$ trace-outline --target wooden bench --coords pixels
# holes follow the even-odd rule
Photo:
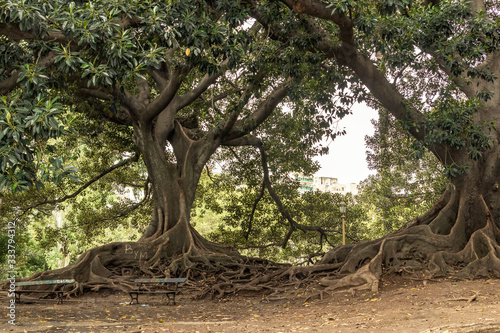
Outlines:
[[[63,279],[61,280],[40,280],[36,281],[16,282],[15,286],[20,288],[14,291],[15,295],[16,302],[21,302],[20,298],[22,293],[56,293],[58,300],[57,304],[62,304],[63,302],[64,290],[53,290],[55,291],[47,290],[37,290],[21,289],[25,286],[29,286],[52,285],[62,285],[59,287],[63,287],[66,285],[75,283],[75,280],[71,279]]]
[[[139,305],[138,296],[140,294],[161,294],[166,295],[168,300],[167,305],[172,298],[174,306],[175,304],[175,297],[178,292],[178,287],[179,283],[183,283],[188,280],[185,278],[152,278],[150,279],[146,278],[134,279],[134,283],[140,283],[137,290],[128,291],[131,298],[130,304],[134,304],[134,299]],[[140,289],[146,284],[153,284],[151,283],[160,284],[164,284],[175,283],[175,286],[173,290],[154,290]]]

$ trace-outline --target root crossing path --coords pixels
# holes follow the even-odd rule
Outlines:
[[[38,332],[56,331],[73,332],[197,332],[280,332],[335,332],[344,333],[356,331],[381,333],[392,332],[416,333],[427,332],[496,332],[500,330],[500,295],[495,291],[500,289],[500,280],[489,280],[457,281],[453,279],[443,279],[433,282],[387,277],[381,284],[381,292],[359,291],[354,296],[349,292],[338,292],[328,298],[305,301],[308,296],[306,289],[295,289],[295,299],[272,300],[264,293],[241,294],[220,299],[194,299],[188,288],[180,294],[176,306],[163,304],[159,296],[148,297],[142,305],[127,305],[128,294],[106,290],[94,293],[87,293],[80,297],[68,300],[61,306],[55,305],[53,300],[32,300],[16,306],[17,329],[21,331]],[[477,293],[477,300],[471,302],[458,300]],[[0,331],[13,329],[5,322],[1,322]],[[0,301],[5,302],[7,298],[3,295]]]

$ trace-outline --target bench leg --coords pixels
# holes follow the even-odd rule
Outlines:
[[[167,306],[170,302],[171,299],[173,301],[173,305],[176,305],[175,298],[175,293],[167,293],[165,294],[167,298]]]
[[[63,304],[63,292],[59,291],[61,292],[57,292],[57,296],[58,300],[57,304]]]
[[[138,297],[139,293],[129,292],[130,298],[131,296],[131,301],[130,303],[131,305],[134,304],[134,299],[138,305],[139,304]],[[134,296],[135,294],[135,298]]]
[[[14,291],[15,295],[15,299],[16,303],[21,303],[20,296],[21,298],[21,293],[15,292]]]

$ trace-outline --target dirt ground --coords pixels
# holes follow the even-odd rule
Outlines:
[[[273,332],[462,332],[500,332],[500,279],[461,281],[450,280],[426,281],[400,279],[382,283],[379,293],[365,292],[352,293],[340,292],[306,301],[309,291],[297,289],[294,299],[271,299],[264,295],[239,295],[222,299],[192,300],[188,292],[178,295],[177,305],[165,305],[161,296],[140,295],[139,299],[142,304],[129,305],[129,296],[125,293],[111,293],[107,291],[96,293],[88,293],[80,297],[67,300],[61,305],[57,305],[55,299],[36,299],[23,296],[24,303],[16,304],[16,327],[8,324],[7,310],[8,300],[6,293],[2,293],[0,300],[3,313],[0,330],[18,332],[198,332]]]

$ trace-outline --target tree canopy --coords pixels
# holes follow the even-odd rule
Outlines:
[[[324,73],[319,66],[324,57],[316,54],[295,55],[292,48],[265,42],[265,32],[251,27],[247,10],[229,2],[212,5],[199,1],[153,3],[149,1],[115,2],[57,2],[45,3],[8,1],[2,7],[1,26],[3,55],[2,70],[2,139],[1,182],[3,188],[26,189],[49,179],[57,183],[63,177],[74,173],[69,160],[55,157],[46,162],[43,158],[54,149],[53,145],[39,146],[74,128],[75,113],[84,113],[87,117],[128,125],[134,116],[124,110],[144,108],[133,97],[137,96],[151,100],[143,114],[144,120],[153,120],[178,95],[175,101],[178,117],[188,126],[226,132],[228,115],[239,116],[238,125],[246,128],[234,137],[245,135],[262,123],[267,114],[250,114],[249,110],[258,103],[259,95],[282,99],[285,84],[295,108],[295,118],[284,119],[306,125],[297,137],[303,138],[303,146],[312,148],[322,135],[329,131],[328,126],[339,107],[333,103],[334,80],[346,75],[338,72]],[[298,82],[306,76],[315,78],[306,85]],[[170,70],[169,75],[159,75]],[[162,129],[165,135],[169,127]],[[156,131],[160,132],[159,122]]]
[[[373,216],[375,223],[372,227],[372,232],[381,236],[399,229],[410,220],[428,211],[450,184],[448,179],[443,174],[443,167],[432,153],[427,150],[420,157],[421,151],[415,149],[415,140],[405,132],[401,125],[382,108],[379,113],[379,121],[373,121],[375,132],[373,136],[366,137],[367,159],[369,168],[376,171],[375,175],[371,175],[360,184],[360,195],[358,199]]]

